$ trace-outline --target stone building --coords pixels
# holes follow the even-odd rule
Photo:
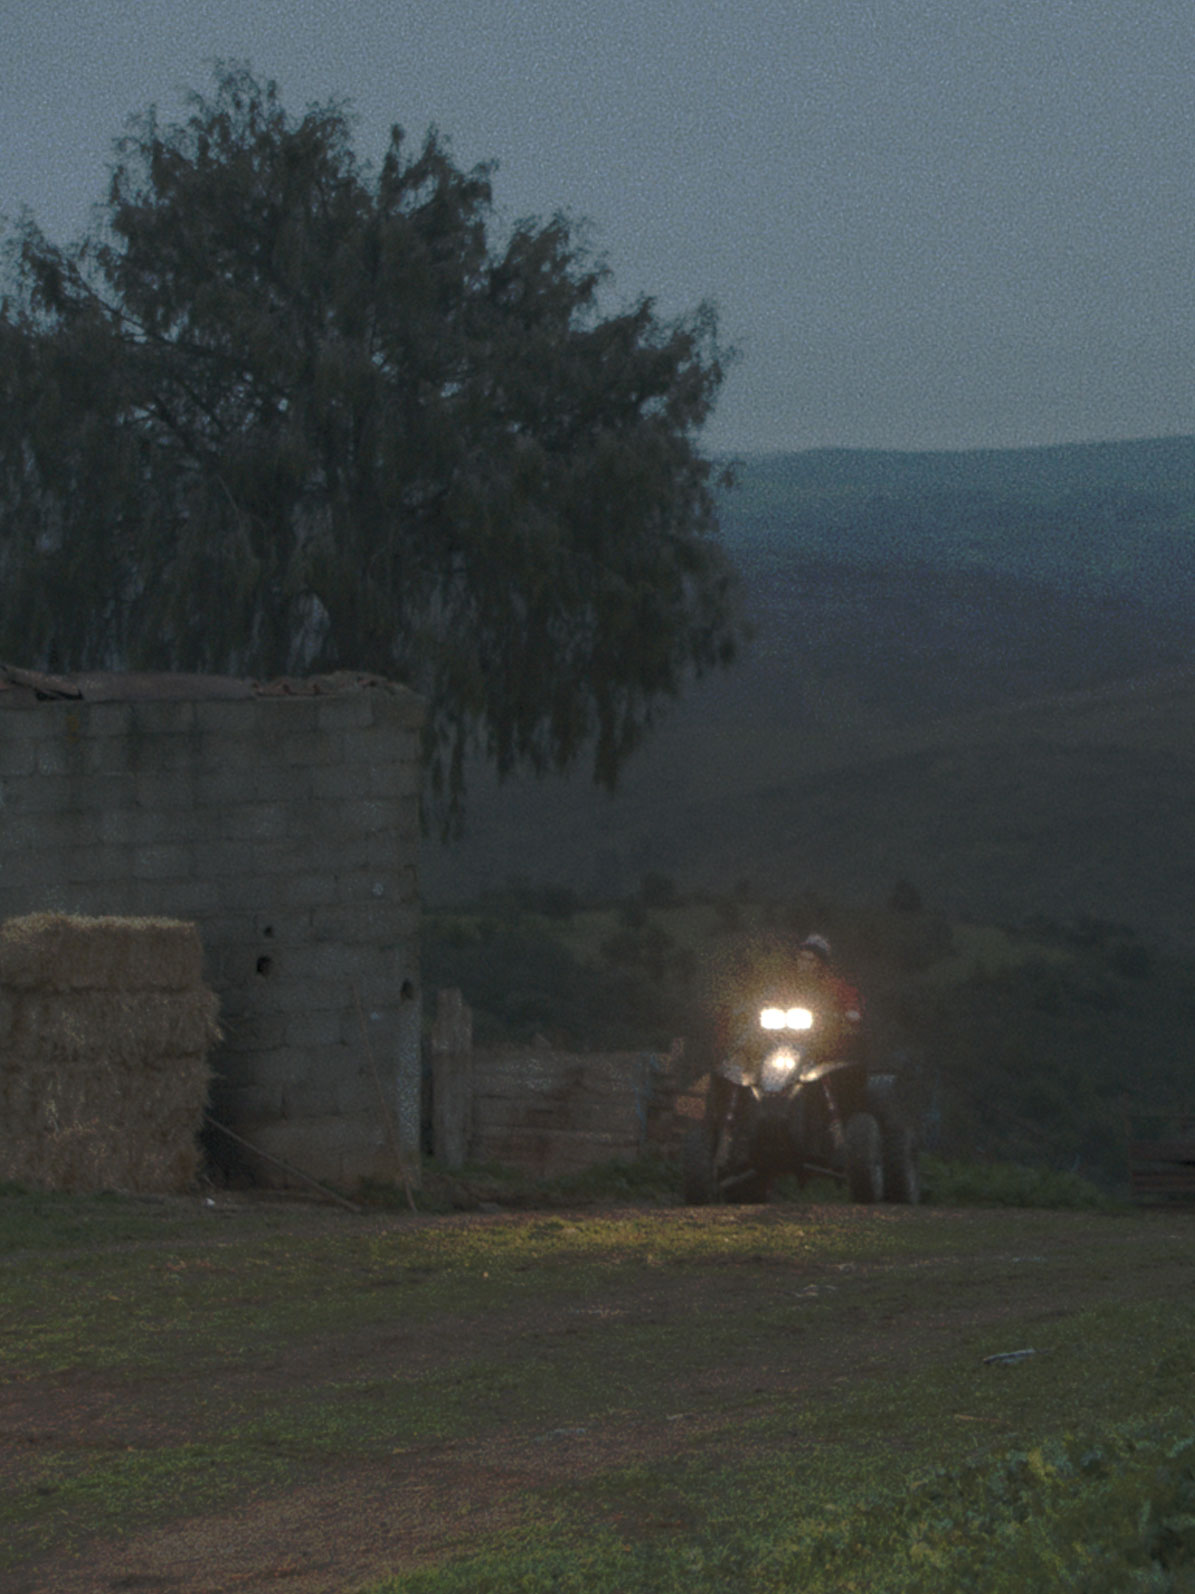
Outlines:
[[[374,677],[350,674],[262,684],[211,676],[93,674],[60,678],[0,665],[0,919],[48,909],[88,915],[165,916],[196,921],[205,945],[206,981],[220,996],[224,1040],[214,1059],[213,1115],[269,1155],[337,1185],[396,1176],[396,1151],[409,1158],[418,1148],[420,1059],[419,912],[417,873],[421,700],[407,689]],[[268,1179],[272,1170],[258,1159],[255,1172]]]

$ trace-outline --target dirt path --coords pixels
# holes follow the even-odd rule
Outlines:
[[[1010,1350],[1002,1326],[1065,1315],[1107,1300],[1130,1300],[1185,1290],[1195,1298],[1195,1224],[1188,1219],[1112,1221],[1098,1265],[1075,1237],[1088,1218],[1006,1214],[1007,1252],[929,1253],[882,1264],[843,1265],[823,1260],[789,1268],[744,1263],[735,1270],[630,1268],[588,1307],[530,1302],[436,1328],[398,1327],[282,1349],[276,1361],[245,1376],[244,1398],[260,1398],[322,1379],[382,1377],[398,1363],[429,1371],[531,1339],[547,1347],[576,1333],[587,1316],[608,1324],[679,1324],[727,1299],[858,1302],[862,1311],[835,1311],[788,1349],[778,1339],[762,1363],[749,1354],[660,1368],[657,1386],[665,1396],[652,1415],[623,1411],[554,1430],[515,1425],[467,1439],[396,1444],[393,1454],[366,1456],[278,1494],[89,1546],[77,1556],[55,1555],[0,1585],[7,1594],[114,1594],[125,1589],[187,1594],[343,1594],[475,1543],[480,1534],[516,1520],[536,1491],[637,1462],[699,1454],[728,1461],[750,1453],[749,1424],[775,1395],[832,1403],[850,1381],[905,1375],[927,1361],[955,1356],[961,1331],[988,1328],[993,1352]],[[42,1445],[61,1450],[65,1433],[82,1447],[153,1447],[187,1438],[160,1380],[141,1389],[101,1378],[79,1376],[16,1385],[0,1403],[0,1471],[12,1477]],[[1141,1236],[1164,1237],[1169,1222],[1174,1249],[1141,1246]]]

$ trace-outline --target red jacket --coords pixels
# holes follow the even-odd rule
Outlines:
[[[865,1015],[863,1001],[858,990],[831,970],[826,970],[818,979],[815,986],[797,984],[789,988],[787,996],[804,1001],[817,1015],[816,1051],[827,1060],[855,1056],[860,1046]],[[755,1008],[724,1007],[717,1013],[714,1032],[715,1061],[719,1061],[742,1043],[745,1025],[753,1030],[757,1017]]]

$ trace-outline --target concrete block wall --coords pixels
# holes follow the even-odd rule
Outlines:
[[[48,909],[86,914],[161,915],[195,920],[205,945],[205,980],[219,993],[225,1041],[214,1057],[213,1113],[269,1153],[320,1179],[343,1185],[397,1174],[387,1118],[397,1122],[400,1148],[412,1157],[418,1148],[420,1044],[418,837],[420,699],[401,687],[375,681],[345,689],[213,698],[56,698],[0,711],[0,918]],[[107,693],[119,693],[119,678],[108,678]],[[257,1173],[280,1180],[259,1162]]]

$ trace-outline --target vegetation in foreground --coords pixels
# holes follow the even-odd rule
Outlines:
[[[953,1594],[962,1586],[982,1594],[1022,1594],[1026,1590],[1074,1591],[1078,1594],[1174,1594],[1195,1588],[1195,1440],[1189,1419],[1177,1409],[1156,1421],[1123,1423],[1095,1435],[1070,1433],[1043,1443],[921,1472],[918,1476],[860,1483],[868,1469],[838,1454],[821,1458],[815,1502],[802,1469],[776,1461],[720,1472],[705,1468],[628,1471],[598,1485],[588,1516],[599,1517],[615,1503],[614,1527],[592,1530],[578,1541],[579,1501],[568,1501],[548,1525],[511,1535],[456,1566],[386,1580],[373,1594],[603,1594],[734,1594],[743,1589],[755,1594]],[[656,1532],[634,1533],[644,1521]]]
[[[228,1512],[344,1476],[418,1477],[426,1447],[457,1441],[463,1488],[421,1532],[422,1567],[375,1585],[391,1594],[459,1591],[844,1590],[1187,1587],[1195,1546],[1190,1419],[1195,1239],[1184,1219],[1130,1213],[863,1209],[833,1205],[704,1210],[627,1208],[420,1222],[275,1203],[73,1198],[0,1194],[0,1335],[19,1459],[0,1506],[0,1565],[10,1577],[57,1554],[85,1564],[97,1539],[118,1544],[184,1516],[219,1549]],[[494,1443],[511,1448],[513,1473],[491,1475],[483,1538],[467,1458]],[[368,1532],[368,1522],[346,1517],[343,1532]]]

